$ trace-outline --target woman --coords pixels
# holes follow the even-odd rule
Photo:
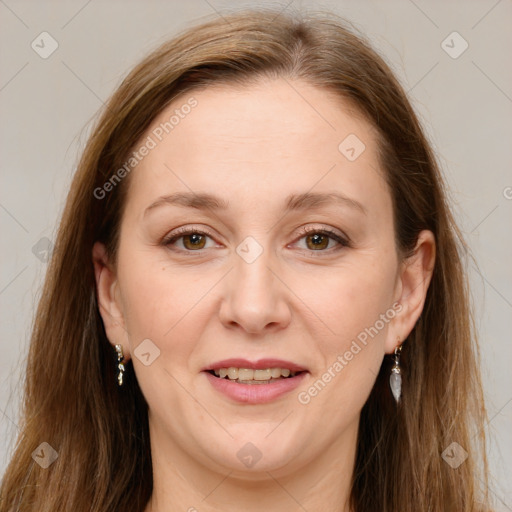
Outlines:
[[[437,162],[403,90],[384,61],[342,21],[330,16],[296,17],[263,10],[235,14],[196,26],[158,48],[131,72],[106,105],[85,150],[71,188],[36,319],[28,362],[22,431],[2,485],[0,511],[120,511],[219,510],[460,511],[488,510],[486,487],[478,488],[480,465],[486,479],[483,401],[462,254],[464,243],[452,217]]]

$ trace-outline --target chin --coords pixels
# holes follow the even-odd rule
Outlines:
[[[205,445],[205,450],[210,459],[214,461],[216,465],[221,466],[224,471],[230,471],[242,478],[255,478],[268,479],[268,472],[279,471],[296,462],[299,455],[303,455],[303,448],[307,441],[291,437],[288,432],[278,434],[274,433],[268,434],[272,431],[267,427],[264,434],[258,428],[253,432],[246,428],[244,436],[237,436],[233,439],[226,435],[225,439],[214,444],[211,438],[207,439]]]

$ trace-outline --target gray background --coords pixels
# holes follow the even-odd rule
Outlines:
[[[1,336],[0,341],[0,474],[4,471],[16,435],[22,372],[34,310],[46,268],[44,248],[54,239],[56,226],[79,155],[88,134],[92,117],[132,66],[163,40],[206,16],[218,15],[242,6],[273,6],[282,9],[328,9],[348,18],[369,37],[378,51],[386,57],[404,85],[435,148],[449,184],[455,212],[479,267],[469,269],[482,351],[482,369],[490,421],[486,428],[490,437],[491,489],[496,501],[496,510],[512,511],[512,384],[510,331],[512,327],[512,228],[512,69],[510,58],[512,43],[512,4],[510,0],[466,2],[389,1],[385,2],[355,1],[230,2],[211,0],[125,2],[92,0],[57,2],[0,0],[0,120],[1,187],[0,192],[0,227],[2,235],[0,285]],[[54,53],[44,60],[30,45],[45,30],[59,43]],[[443,49],[442,42],[456,30],[470,46],[456,59]],[[461,50],[462,40],[447,38],[452,54]],[[45,51],[51,48],[46,38]]]

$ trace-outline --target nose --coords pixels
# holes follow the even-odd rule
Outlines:
[[[288,299],[290,292],[276,270],[271,268],[271,262],[265,250],[256,260],[249,263],[235,254],[234,268],[226,277],[224,281],[224,292],[219,314],[221,321],[225,327],[231,329],[238,328],[250,334],[265,334],[283,329],[289,325],[291,318],[291,313]]]

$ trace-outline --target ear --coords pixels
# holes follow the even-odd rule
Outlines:
[[[432,232],[428,230],[423,230],[419,234],[417,243],[412,254],[403,260],[400,265],[395,294],[396,300],[402,305],[402,309],[393,320],[393,332],[386,340],[385,353],[392,354],[398,344],[397,339],[402,342],[407,338],[414,327],[423,309],[429,285],[432,277],[435,261],[436,251],[435,238]]]
[[[121,344],[125,358],[124,361],[128,361],[130,357],[129,350],[129,341],[124,319],[122,305],[120,300],[118,283],[115,270],[108,260],[108,256],[104,244],[96,242],[93,247],[92,256],[95,273],[97,300],[100,314],[102,318],[107,337],[112,345]]]

